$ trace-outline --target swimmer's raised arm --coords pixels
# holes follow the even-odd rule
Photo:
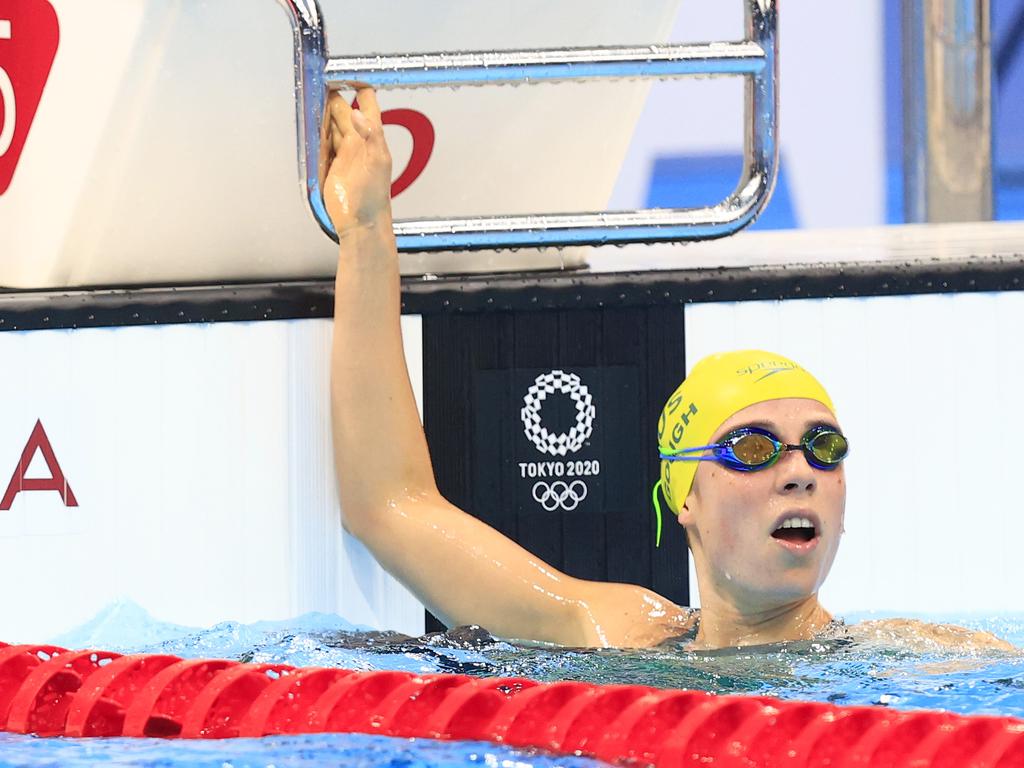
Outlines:
[[[353,111],[338,93],[330,97],[324,198],[340,240],[332,358],[333,437],[343,522],[347,530],[367,545],[381,564],[415,593],[440,618],[448,624],[479,624],[499,636],[555,642],[567,645],[650,645],[684,631],[689,613],[647,590],[629,585],[586,582],[568,576],[551,567],[493,529],[447,502],[437,489],[404,360],[400,324],[400,279],[389,197],[391,164],[374,91],[365,88],[358,92],[360,111]]]

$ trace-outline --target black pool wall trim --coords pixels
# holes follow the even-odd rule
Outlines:
[[[609,273],[580,270],[402,279],[403,313],[420,315],[506,311],[536,311],[664,306],[703,302],[854,297],[1024,290],[1024,254],[1010,257],[990,257],[952,261],[934,259],[896,263],[854,263],[639,271]],[[0,290],[0,331],[251,321],[330,317],[333,309],[333,279],[302,281],[146,287],[92,287],[64,290]]]

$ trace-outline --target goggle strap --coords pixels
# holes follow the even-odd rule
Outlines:
[[[720,447],[720,444],[713,444],[711,445],[701,446],[672,450],[664,450],[659,447],[659,453],[662,458],[680,457],[682,454],[702,452]]]
[[[659,495],[663,480],[659,477],[658,481],[654,485],[652,491],[652,500],[656,515],[656,547],[660,547],[660,543],[662,532],[662,513]]]

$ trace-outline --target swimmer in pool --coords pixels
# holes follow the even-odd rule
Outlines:
[[[390,202],[391,163],[374,91],[364,87],[355,112],[337,92],[329,97],[323,172],[324,200],[340,240],[332,360],[333,434],[343,525],[369,548],[380,563],[448,625],[477,624],[502,637],[581,647],[650,647],[679,637],[691,637],[693,648],[717,648],[809,639],[838,632],[888,641],[911,635],[925,647],[1015,648],[988,634],[897,619],[842,627],[818,601],[818,592],[834,560],[844,524],[846,442],[827,393],[810,374],[786,358],[761,352],[731,353],[702,361],[666,404],[659,430],[662,504],[685,530],[694,559],[702,607],[699,612],[679,606],[640,586],[584,581],[559,572],[494,529],[449,503],[438,491],[405,364],[400,326],[400,281]]]

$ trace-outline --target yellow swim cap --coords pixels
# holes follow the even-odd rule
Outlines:
[[[675,391],[662,410],[658,427],[659,454],[708,444],[716,430],[731,416],[743,408],[761,402],[786,398],[805,398],[819,401],[834,412],[834,407],[825,389],[810,373],[788,358],[762,350],[744,350],[708,356],[697,363],[689,375]],[[661,522],[660,507],[657,503],[658,484],[671,510],[677,514],[689,494],[699,462],[662,460],[659,482],[654,491],[655,506],[658,512],[658,540],[660,544]]]

